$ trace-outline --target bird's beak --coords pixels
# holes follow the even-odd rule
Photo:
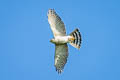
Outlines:
[[[52,39],[49,41],[52,42]]]

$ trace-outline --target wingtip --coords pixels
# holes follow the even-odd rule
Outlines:
[[[57,13],[55,11],[55,10],[50,8],[49,10],[48,8],[47,16],[50,15]]]
[[[48,13],[56,10],[52,9],[51,7],[49,10],[48,8]]]
[[[62,70],[57,70],[57,69],[55,70],[59,73],[57,74],[60,74],[64,71]]]
[[[63,68],[54,68],[57,70],[55,71],[59,73],[57,74],[61,74],[63,72]]]

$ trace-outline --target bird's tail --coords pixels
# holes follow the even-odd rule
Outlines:
[[[74,39],[70,40],[70,42],[69,43],[74,47],[78,49],[80,49],[81,43],[81,39],[82,41],[81,36],[81,35],[78,29],[75,29],[72,33],[71,32],[69,36],[70,36]]]

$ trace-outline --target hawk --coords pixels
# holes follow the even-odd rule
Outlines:
[[[49,23],[54,36],[54,38],[49,41],[54,44],[55,44],[55,54],[54,58],[55,60],[54,65],[56,68],[56,72],[57,70],[59,74],[60,73],[62,72],[65,65],[67,61],[68,55],[68,48],[67,43],[71,44],[72,46],[78,49],[80,49],[81,41],[81,35],[78,29],[76,29],[71,33],[68,35],[66,35],[65,25],[64,24],[60,17],[58,16],[54,9],[49,9],[47,14],[48,18],[48,21]]]

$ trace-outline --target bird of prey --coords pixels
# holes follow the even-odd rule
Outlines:
[[[68,35],[66,35],[66,33],[65,26],[63,22],[56,12],[55,11],[54,9],[49,9],[47,14],[48,18],[48,21],[49,23],[54,36],[54,38],[49,41],[54,44],[55,44],[55,54],[54,58],[55,60],[54,65],[56,68],[56,72],[57,70],[59,74],[60,73],[62,72],[65,65],[67,61],[68,55],[68,48],[67,43],[71,44],[72,46],[78,49],[80,49],[81,41],[81,35],[78,29],[76,29],[71,33]]]

